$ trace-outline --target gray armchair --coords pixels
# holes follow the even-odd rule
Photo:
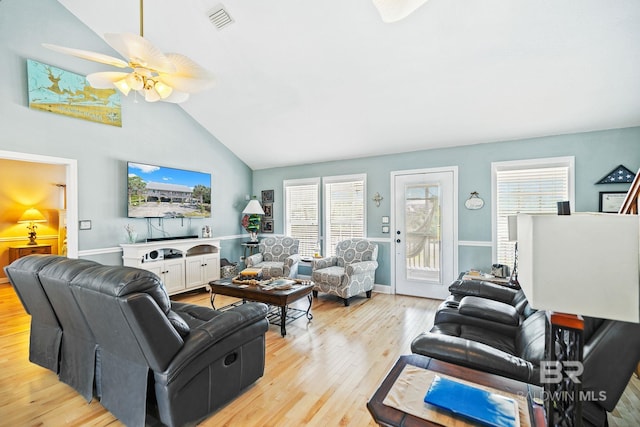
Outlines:
[[[299,240],[284,236],[282,237],[268,237],[263,239],[258,246],[259,252],[246,258],[245,260],[247,267],[261,268],[265,277],[297,277],[298,269],[298,264],[300,260],[300,255],[298,254]]]
[[[345,306],[349,306],[349,297],[365,292],[370,299],[375,280],[375,271],[378,267],[377,258],[378,249],[377,245],[365,239],[350,239],[339,242],[336,247],[336,256],[328,257],[314,260],[312,268],[312,279],[314,283],[313,295],[317,298],[318,292],[333,294],[342,298]]]

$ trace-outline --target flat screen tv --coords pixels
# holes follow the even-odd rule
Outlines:
[[[211,216],[211,174],[207,173],[132,162],[127,163],[127,216],[131,218],[207,218]]]

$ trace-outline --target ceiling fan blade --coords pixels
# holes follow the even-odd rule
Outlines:
[[[173,90],[171,94],[167,97],[163,99],[160,100],[164,102],[175,103],[181,103],[185,101],[190,97],[189,93],[182,92],[175,90]]]
[[[124,57],[128,59],[132,68],[141,67],[158,72],[170,73],[175,71],[175,67],[171,61],[157,48],[150,42],[142,37],[132,33],[107,33],[104,36],[108,44]]]
[[[388,23],[399,21],[405,18],[429,0],[371,0],[380,14],[383,22]]]
[[[121,72],[95,72],[97,73],[88,74],[86,78],[90,85],[95,88],[102,89],[115,88],[114,83],[127,77],[131,73]]]
[[[215,85],[215,78],[213,74],[189,58],[180,54],[171,53],[166,55],[174,65],[176,70],[174,73],[160,73],[159,76],[162,81],[177,90],[182,92],[193,93],[209,89]]]
[[[65,47],[51,44],[43,43],[43,46],[49,49],[84,59],[101,63],[121,68],[125,68],[129,66],[127,62],[121,59],[107,55],[89,51]]]

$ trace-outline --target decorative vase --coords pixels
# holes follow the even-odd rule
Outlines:
[[[128,243],[136,243],[137,239],[137,233],[135,232],[131,232],[127,234],[128,239]]]

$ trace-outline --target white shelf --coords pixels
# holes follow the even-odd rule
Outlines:
[[[178,239],[129,244],[121,244],[123,251],[123,264],[127,266],[141,268],[155,273],[160,277],[170,295],[204,287],[209,289],[208,282],[220,279],[220,241],[212,238],[193,238],[191,239]]]

